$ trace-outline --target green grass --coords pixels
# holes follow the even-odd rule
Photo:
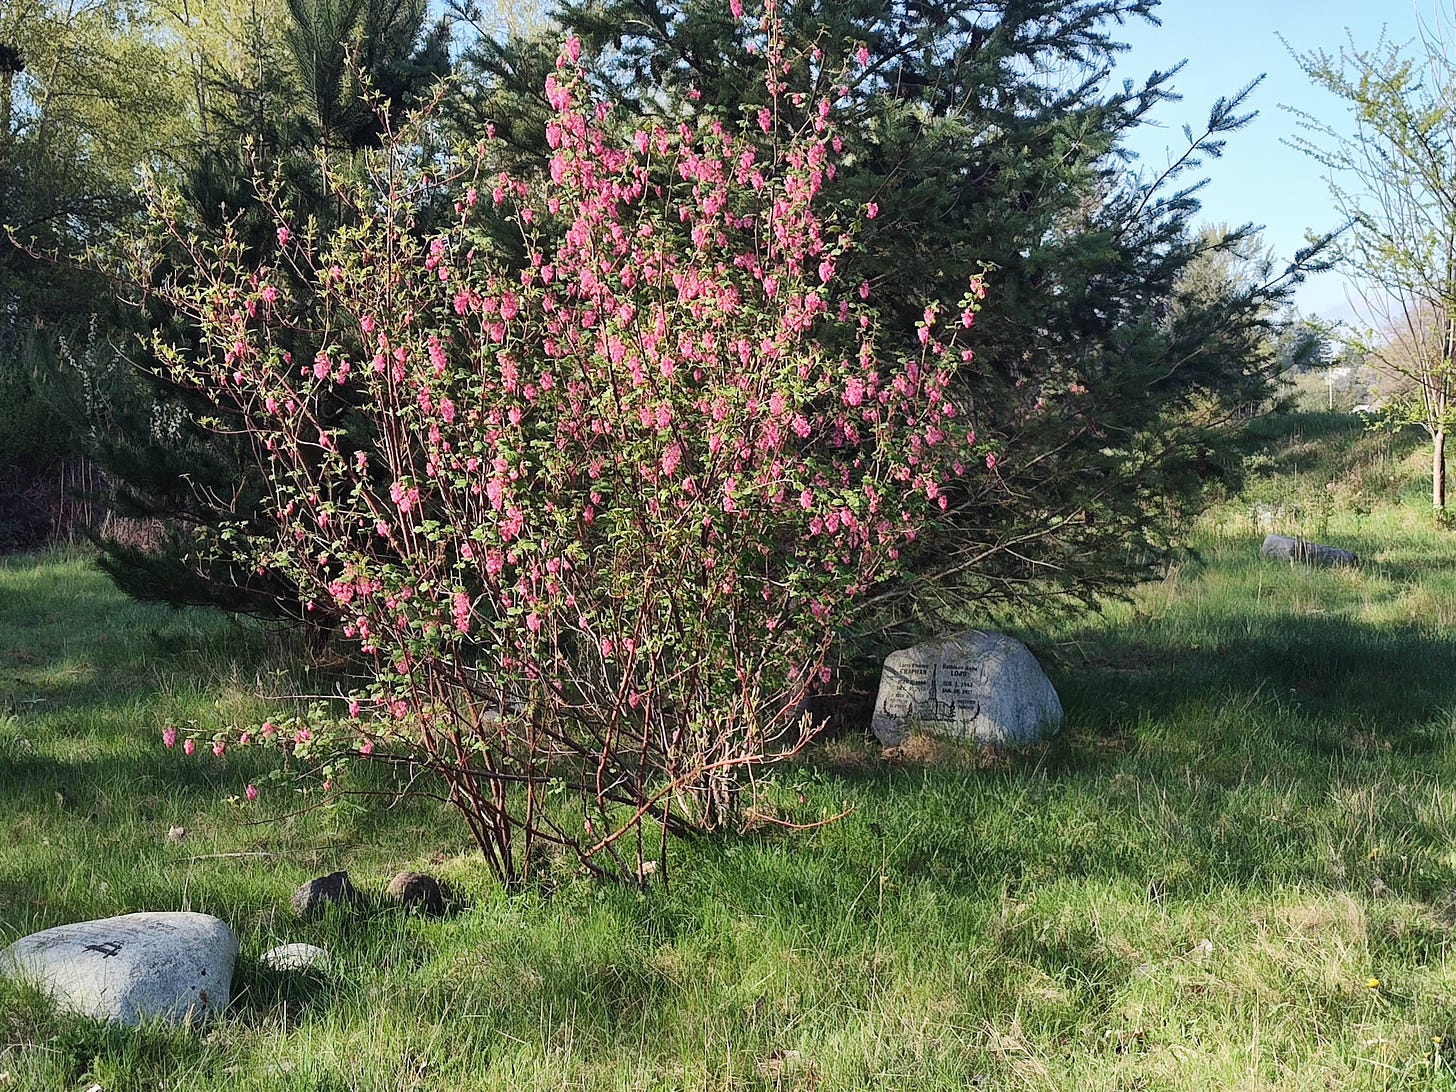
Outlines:
[[[211,616],[154,610],[125,602],[76,554],[0,564],[0,944],[46,925],[128,911],[188,907],[224,916],[243,942],[232,1010],[204,1032],[109,1030],[55,1015],[24,989],[0,985],[0,1088],[305,1090],[488,1089],[1456,1089],[1456,537],[1427,527],[1419,449],[1308,417],[1283,424],[1263,479],[1206,521],[1195,557],[1102,615],[1042,627],[1034,641],[1067,706],[1067,729],[1050,744],[1004,757],[922,747],[891,762],[861,740],[831,740],[781,781],[805,795],[805,818],[854,806],[847,819],[806,835],[756,834],[683,845],[672,860],[672,888],[640,894],[579,881],[507,896],[492,886],[452,814],[422,800],[383,810],[316,811],[266,824],[227,799],[268,767],[261,754],[184,757],[159,745],[164,722],[212,726],[262,713],[255,694],[296,685],[288,646]],[[285,908],[298,882],[341,866],[372,888],[406,865],[443,873],[465,893],[468,909],[442,921],[407,918],[377,906],[301,924]],[[1257,560],[1258,539],[1269,520],[1361,553],[1359,571],[1305,571]],[[283,941],[323,943],[337,958],[328,975],[289,977],[262,969],[258,954]],[[1323,494],[1370,500],[1323,507]]]

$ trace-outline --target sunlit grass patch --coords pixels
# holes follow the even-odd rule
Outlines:
[[[930,742],[888,757],[858,735],[826,740],[802,766],[777,773],[776,799],[807,819],[851,809],[841,822],[798,836],[766,829],[685,842],[670,861],[671,886],[636,894],[556,871],[543,884],[508,894],[493,886],[450,809],[430,800],[310,810],[281,790],[246,808],[235,797],[271,760],[243,749],[187,757],[160,744],[164,724],[212,729],[263,715],[266,695],[298,692],[298,658],[254,628],[125,602],[75,553],[0,563],[0,942],[57,923],[142,909],[198,908],[226,918],[243,945],[228,1018],[202,1033],[108,1031],[57,1017],[33,993],[0,983],[0,1071],[16,1089],[466,1089],[1329,1089],[1456,1089],[1456,636],[1447,621],[1456,599],[1456,538],[1396,502],[1330,515],[1325,532],[1363,557],[1358,570],[1314,570],[1262,562],[1243,499],[1212,513],[1186,562],[1101,615],[1039,625],[1033,636],[1067,707],[1064,732],[1039,746],[996,755]],[[1270,456],[1279,474],[1328,481],[1379,439],[1340,432],[1335,421],[1310,430],[1298,451]],[[438,920],[400,915],[376,898],[391,873],[407,866],[445,876],[463,897],[460,913]],[[340,867],[373,899],[357,911],[300,922],[286,908],[296,884]],[[327,972],[300,977],[261,966],[261,952],[292,940],[324,945],[335,957]]]

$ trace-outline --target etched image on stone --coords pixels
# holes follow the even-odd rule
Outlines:
[[[980,673],[973,668],[958,663],[938,663],[932,670],[930,680],[930,694],[937,713],[935,719],[954,720],[959,711],[975,717],[980,708],[976,697],[980,684]]]
[[[882,679],[877,709],[882,709],[888,715],[894,717],[907,717],[916,707],[928,675],[928,665],[922,662],[911,662],[902,668],[891,668],[887,662]]]
[[[891,654],[886,660],[873,716],[873,730],[885,745],[902,744],[913,727],[953,739],[1000,744],[1026,744],[1041,738],[1042,733],[1060,726],[1063,714],[1058,696],[1033,656],[1019,641],[1001,634],[971,631],[946,641],[930,642]]]

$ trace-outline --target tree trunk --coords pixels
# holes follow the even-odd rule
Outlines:
[[[1432,484],[1432,496],[1433,508],[1438,515],[1444,512],[1446,504],[1446,482],[1445,431],[1437,429],[1433,435]]]
[[[12,135],[11,120],[13,105],[13,84],[15,76],[22,69],[18,50],[4,43],[0,43],[0,177],[7,170],[9,161],[9,147]]]

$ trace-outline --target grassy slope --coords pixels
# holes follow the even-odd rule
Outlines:
[[[1069,729],[1051,745],[1004,759],[885,762],[859,743],[836,741],[784,778],[806,794],[806,815],[854,804],[850,818],[804,837],[750,836],[683,848],[675,858],[672,890],[641,895],[576,883],[507,898],[490,887],[450,814],[421,802],[387,812],[317,813],[262,826],[226,798],[267,766],[260,755],[184,758],[157,743],[163,722],[209,724],[258,714],[250,693],[278,685],[258,636],[208,617],[149,610],[124,602],[76,556],[0,565],[0,941],[78,917],[185,906],[221,914],[239,930],[243,951],[230,1018],[208,1032],[111,1032],[52,1016],[26,992],[0,985],[0,1088],[207,1089],[614,1088],[991,1089],[1456,1088],[1456,965],[1448,965],[1456,898],[1456,541],[1423,527],[1419,457],[1313,419],[1270,460],[1271,475],[1207,525],[1199,558],[1102,616],[1043,630],[1038,647],[1065,699]],[[466,889],[472,908],[444,922],[403,919],[382,909],[303,925],[287,915],[286,896],[303,879],[341,866],[375,886],[404,864],[429,865]],[[1306,572],[1257,561],[1258,525],[1269,520],[1361,551],[1359,572]],[[325,943],[339,959],[332,976],[300,981],[261,970],[258,953],[287,939]]]

